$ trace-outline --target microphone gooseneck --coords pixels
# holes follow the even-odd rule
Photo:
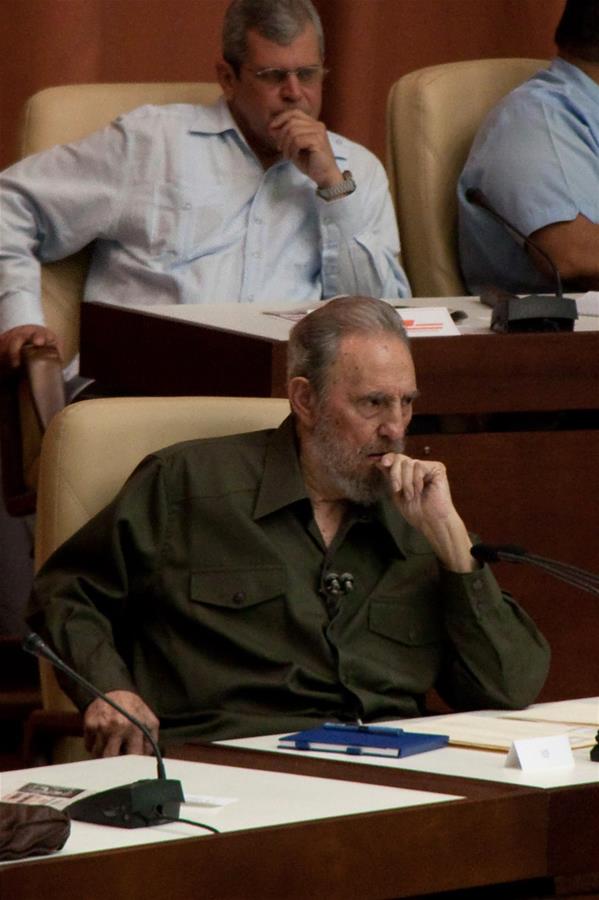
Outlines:
[[[576,566],[547,558],[536,554],[530,553],[520,546],[510,544],[502,545],[490,545],[481,543],[473,546],[470,551],[472,556],[479,562],[498,562],[527,563],[541,569],[568,584],[595,595],[599,595],[599,575]]]
[[[139,720],[133,716],[118,703],[102,692],[66,664],[60,658],[43,640],[36,632],[30,632],[23,640],[22,647],[25,651],[35,656],[40,656],[46,659],[56,668],[62,671],[96,697],[104,701],[126,718],[135,726],[140,729],[150,744],[157,762],[157,778],[165,779],[166,775],[161,752],[155,739],[147,727]]]
[[[23,649],[34,656],[43,657],[94,696],[104,701],[140,729],[151,745],[157,762],[158,778],[145,779],[96,793],[73,802],[67,808],[71,818],[85,822],[129,828],[143,827],[177,820],[184,797],[181,782],[166,778],[163,760],[157,743],[148,728],[121,706],[72,669],[34,632],[30,632],[22,642]],[[196,823],[202,827],[213,828]]]
[[[535,566],[567,584],[592,594],[599,595],[599,575],[570,564],[559,562],[536,554],[530,553],[520,546],[511,544],[499,545],[492,545],[480,543],[472,546],[470,552],[474,559],[480,562],[487,563],[502,562],[523,563]],[[599,732],[598,730],[595,745],[590,752],[590,761],[599,762]]]
[[[465,191],[466,201],[483,209],[505,228],[514,240],[519,244],[529,246],[545,260],[550,267],[554,277],[556,286],[555,294],[559,299],[563,299],[562,279],[558,268],[549,254],[545,251],[534,241],[522,232],[494,208],[482,190],[471,187]]]

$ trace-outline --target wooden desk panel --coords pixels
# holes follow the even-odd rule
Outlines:
[[[178,754],[183,758],[222,764],[296,772],[328,778],[335,777],[440,791],[442,782],[451,793],[464,793],[465,799],[419,807],[333,818],[270,828],[263,828],[85,855],[48,858],[0,869],[0,896],[57,900],[69,895],[83,900],[105,896],[135,900],[206,898],[254,900],[310,900],[321,897],[366,899],[373,898],[407,897],[436,891],[481,886],[543,877],[546,869],[546,798],[539,791],[499,785],[367,767],[349,767],[333,762],[283,757],[240,750],[185,745]]]

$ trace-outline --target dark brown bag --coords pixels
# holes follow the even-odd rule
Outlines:
[[[60,850],[64,845],[70,833],[70,818],[66,812],[48,806],[0,802],[0,861],[17,860],[31,856],[44,855]]]

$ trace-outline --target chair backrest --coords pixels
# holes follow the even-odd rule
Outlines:
[[[545,65],[548,61],[533,59],[483,59],[426,67],[403,76],[391,87],[387,107],[387,164],[391,188],[395,203],[402,245],[402,259],[415,296],[458,296],[466,293],[458,262],[456,185],[474,137],[487,112],[505,95]]]
[[[26,103],[22,117],[20,151],[22,157],[47,149],[57,144],[75,141],[104,126],[119,115],[143,104],[190,103],[211,103],[220,95],[221,89],[217,83],[174,82],[170,83],[123,83],[70,85],[47,88],[33,95]],[[44,266],[42,272],[42,296],[45,316],[49,326],[62,337],[65,348],[65,358],[68,362],[75,356],[79,345],[79,309],[88,262],[88,253],[83,251],[62,261]]]
[[[240,433],[278,426],[289,412],[289,403],[286,399],[211,397],[146,397],[140,398],[112,398],[82,401],[67,407],[53,418],[43,440],[38,491],[38,510],[36,524],[36,568],[40,566],[54,550],[112,499],[138,463],[149,453],[168,445],[188,439]],[[46,664],[42,664],[42,701],[46,710],[74,709],[72,705],[59,688],[52,672]]]

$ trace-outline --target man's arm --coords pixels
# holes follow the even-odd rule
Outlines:
[[[556,222],[538,230],[531,235],[532,240],[552,259],[560,273],[562,280],[568,284],[570,290],[582,291],[599,289],[599,224],[592,222],[582,214],[570,221]],[[530,252],[531,259],[550,279],[554,276],[540,256]]]
[[[396,504],[403,517],[427,539],[439,561],[444,621],[449,641],[437,689],[446,701],[456,709],[497,708],[520,708],[534,701],[546,678],[549,664],[549,647],[529,616],[507,595],[502,594],[487,566],[480,567],[470,555],[471,539],[453,504],[445,468],[440,462],[415,460],[400,454],[387,454],[380,463],[388,469]]]
[[[330,200],[315,197],[320,222],[323,293],[325,299],[339,294],[362,295],[387,298],[410,297],[410,290],[407,278],[399,262],[399,239],[395,215],[384,170],[376,158],[363,148],[352,144],[350,168],[356,183],[356,191]],[[344,178],[334,153],[326,126],[299,110],[283,112],[272,121],[271,127],[278,139],[282,155],[291,161],[314,182],[315,192],[317,188],[331,188],[343,182]]]
[[[143,722],[156,737],[159,723],[154,713],[140,695],[130,665],[134,658],[133,647],[138,640],[143,643],[145,599],[151,595],[159,570],[158,560],[168,517],[162,467],[156,459],[150,457],[136,471],[115,500],[54,552],[35,578],[28,618],[34,629],[43,633],[62,659],[101,691],[112,697]],[[60,683],[79,708],[84,710],[85,747],[98,755],[150,752],[142,733],[101,699],[89,703],[89,694],[75,683],[59,675]]]
[[[75,252],[98,237],[110,235],[111,224],[119,215],[124,195],[123,185],[127,174],[128,143],[121,120],[77,143],[56,147],[25,159],[0,174],[0,362],[12,366],[19,363],[21,346],[30,342],[40,345],[54,342],[54,336],[45,328],[41,300],[41,263],[63,258]]]

